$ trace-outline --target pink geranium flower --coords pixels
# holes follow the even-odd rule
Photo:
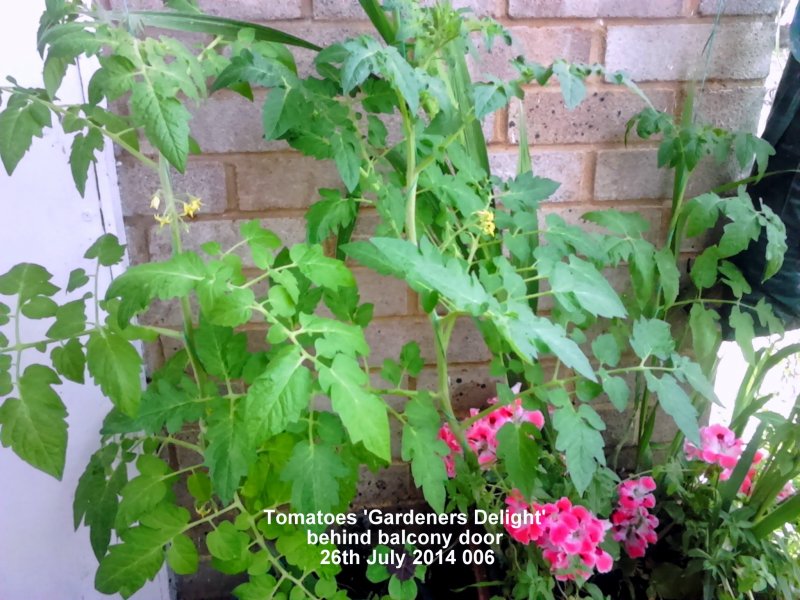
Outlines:
[[[647,546],[657,541],[656,529],[659,523],[657,518],[648,511],[655,506],[655,498],[653,492],[656,487],[655,481],[650,477],[643,477],[638,479],[629,479],[619,484],[618,489],[619,501],[617,509],[611,516],[612,530],[612,536],[614,540],[622,543],[628,555],[632,558],[644,557]]]
[[[543,557],[557,580],[563,581],[588,578],[595,569],[601,572],[609,572],[613,565],[613,558],[600,547],[611,524],[607,521],[599,519],[583,506],[573,505],[569,499],[564,497],[555,502],[541,505],[534,503],[527,504],[516,489],[505,501],[510,511],[517,513],[527,512],[539,515],[539,524],[520,525],[516,527],[509,523],[505,526],[512,538],[524,544],[534,543],[541,548]]]
[[[479,465],[483,468],[488,469],[496,462],[497,440],[497,433],[507,423],[511,422],[518,424],[529,422],[540,430],[544,425],[544,417],[540,410],[527,410],[522,405],[521,399],[517,398],[511,404],[499,406],[471,424],[465,432],[466,441],[470,449],[477,457]],[[440,430],[439,438],[444,440],[452,451],[449,455],[443,458],[449,477],[455,477],[455,454],[461,454],[462,450],[449,427],[446,423]],[[473,408],[470,412],[470,417],[474,417],[481,411]],[[490,398],[487,404],[492,405],[497,403],[497,398]]]

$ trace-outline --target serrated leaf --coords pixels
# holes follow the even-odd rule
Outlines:
[[[294,74],[279,60],[273,56],[267,56],[259,52],[254,53],[246,48],[238,55],[231,58],[230,63],[218,76],[212,87],[212,92],[239,83],[245,82],[267,88],[275,88],[284,86],[296,80]],[[261,45],[262,50],[270,47]]]
[[[76,530],[79,520],[77,516],[80,510],[79,502],[82,497],[92,495],[86,499],[84,523],[90,527],[90,542],[95,556],[99,561],[106,553],[111,537],[111,531],[114,525],[118,508],[118,495],[127,480],[127,466],[123,461],[114,470],[106,482],[105,475],[102,475],[102,485],[93,486],[91,481],[86,482],[86,488],[81,489],[82,478],[76,491],[75,502]]]
[[[235,410],[232,415],[228,409],[222,409],[213,413],[209,421],[206,437],[208,443],[205,463],[208,467],[214,490],[223,502],[228,502],[232,499],[242,477],[247,474],[248,469],[255,459],[254,448],[250,443],[247,423],[241,410]]]
[[[196,421],[202,416],[205,405],[198,397],[199,393],[192,381],[187,378],[183,381],[181,386],[177,387],[165,379],[152,382],[142,396],[140,407],[135,421],[138,427],[150,434],[157,434],[164,426],[169,433],[177,433],[185,423]]]
[[[331,233],[338,233],[341,229],[350,225],[356,217],[357,211],[357,203],[353,198],[345,197],[337,190],[321,189],[320,193],[324,199],[313,204],[306,213],[307,235],[309,242],[313,244],[322,243]]]
[[[71,292],[85,285],[89,282],[89,278],[86,274],[85,269],[78,268],[71,271],[69,276],[68,283],[66,289],[67,292]]]
[[[161,505],[158,510],[150,515],[146,524],[129,529],[121,534],[123,543],[111,546],[109,554],[102,559],[95,578],[95,586],[98,591],[107,594],[119,593],[125,598],[130,597],[148,581],[154,578],[162,566],[164,558],[164,545],[181,532],[185,525],[189,520],[189,513],[185,509],[169,505]]]
[[[87,365],[90,373],[105,395],[125,414],[132,417],[137,416],[141,395],[141,372],[142,360],[134,346],[117,332],[109,329],[92,331],[86,346],[86,355]]]
[[[689,441],[697,445],[700,445],[697,410],[693,406],[689,397],[672,375],[666,374],[659,378],[655,377],[650,371],[644,371],[648,389],[658,396],[659,405],[673,420]]]
[[[667,247],[657,250],[654,256],[665,304],[670,307],[677,298],[679,292],[680,278],[680,274],[676,265],[674,257]]]
[[[125,327],[135,314],[145,309],[152,299],[157,298],[164,300],[185,296],[205,278],[206,272],[204,264],[195,253],[185,252],[174,256],[167,261],[137,265],[129,268],[112,282],[106,293],[106,300],[118,297],[121,298],[118,316],[119,325]]]
[[[753,340],[755,337],[754,323],[752,315],[748,312],[742,312],[738,305],[734,305],[731,311],[729,319],[730,325],[734,329],[735,339],[741,350],[748,364],[755,364],[755,352],[753,346]]]
[[[118,264],[124,256],[126,246],[119,243],[118,238],[112,234],[104,234],[97,239],[86,251],[83,258],[92,259],[97,259],[100,265],[105,266],[112,266]]]
[[[569,111],[575,108],[582,102],[586,94],[586,88],[582,77],[578,75],[570,64],[562,60],[556,60],[552,66],[552,72],[559,78],[559,84],[565,105]]]
[[[85,517],[87,526],[91,524],[93,515],[99,500],[101,500],[107,484],[106,479],[106,474],[117,455],[118,449],[117,445],[113,443],[102,447],[92,455],[86,468],[79,479],[73,502],[73,524],[76,531]],[[116,502],[112,509],[116,511]]]
[[[696,359],[702,364],[706,365],[716,357],[720,336],[720,332],[718,324],[719,317],[717,313],[711,310],[706,309],[699,303],[694,303],[690,311],[689,324],[692,335],[692,345]]]
[[[511,485],[519,490],[525,498],[531,498],[536,482],[536,467],[539,461],[539,448],[532,436],[536,428],[530,423],[517,424],[509,422],[502,426],[497,435],[497,455],[507,472]]]
[[[38,265],[30,263],[21,263],[14,266],[7,272],[0,277],[0,295],[10,296],[19,295],[19,303],[24,303],[38,295],[51,296],[60,289],[49,282],[52,276],[47,270]]]
[[[518,175],[512,180],[507,183],[506,190],[501,197],[503,205],[513,212],[536,211],[540,203],[554,194],[560,186],[558,182],[542,177],[534,176],[529,170]]]
[[[251,541],[249,536],[242,531],[238,531],[230,521],[222,521],[217,528],[209,533],[206,537],[206,543],[210,553],[215,558],[225,561],[240,561],[248,552],[248,547]]]
[[[438,438],[439,417],[429,397],[420,396],[408,402],[405,408],[406,423],[403,427],[401,457],[404,461],[410,461],[412,475],[417,486],[421,488],[426,500],[434,510],[440,513],[444,511],[446,495],[444,483],[447,479],[447,472],[442,458],[449,454],[449,449],[445,443]]]
[[[675,343],[672,337],[670,325],[664,321],[657,319],[649,319],[641,318],[634,322],[632,336],[630,342],[633,349],[639,358],[645,359],[652,355],[660,359],[665,360],[673,353]]]
[[[605,209],[607,210],[589,212],[581,216],[583,220],[597,224],[611,231],[627,238],[637,239],[650,229],[650,223],[637,212],[620,211],[615,209]]]
[[[332,319],[314,315],[300,314],[300,323],[304,332],[318,336],[315,342],[315,347],[319,355],[332,358],[341,353],[352,355],[368,356],[370,348],[365,339],[363,331],[360,327]]]
[[[51,352],[51,359],[54,367],[60,375],[71,381],[82,384],[84,383],[84,379],[86,360],[81,342],[76,338],[72,338],[63,346],[55,346]]]
[[[84,196],[89,170],[92,163],[96,162],[95,152],[102,150],[104,146],[104,140],[103,135],[99,129],[93,128],[89,128],[86,133],[79,133],[74,137],[71,149],[69,160],[71,171],[76,188],[82,197]]]
[[[51,126],[51,117],[49,109],[42,104],[22,94],[12,94],[0,116],[0,157],[9,176],[14,170],[31,145],[34,137],[42,138],[43,128]]]
[[[247,418],[251,439],[256,440],[264,440],[284,430],[289,424],[297,422],[308,405],[312,390],[312,376],[309,370],[302,365],[304,359],[298,346],[289,345],[283,347],[271,357],[266,369],[250,386],[245,401]]]
[[[26,317],[32,319],[42,319],[51,317],[55,315],[58,305],[51,299],[45,296],[36,296],[21,306],[21,313]]]
[[[630,391],[628,385],[622,377],[603,375],[601,373],[601,379],[603,390],[607,395],[609,400],[618,411],[623,412],[627,407],[630,395]]]
[[[51,386],[62,382],[53,370],[41,365],[29,365],[18,380],[18,390],[20,398],[8,398],[0,408],[0,441],[4,447],[9,447],[22,459],[38,469],[60,480],[64,470],[67,440],[66,408]]]
[[[295,244],[290,249],[290,255],[292,259],[298,266],[299,270],[315,284],[335,291],[341,287],[355,287],[355,279],[350,271],[342,261],[324,256],[321,246],[317,245]]]
[[[115,530],[121,531],[127,528],[144,514],[150,512],[166,497],[168,490],[167,482],[159,476],[139,475],[128,482],[121,490],[121,498],[115,522]]]
[[[336,355],[330,367],[319,366],[319,379],[323,389],[331,396],[333,410],[339,415],[353,443],[362,442],[366,449],[387,462],[391,460],[389,426],[386,406],[380,398],[365,389],[369,384],[369,377],[361,368],[354,357],[341,353]]]
[[[553,412],[553,425],[558,433],[556,441],[556,449],[565,453],[568,472],[578,493],[582,495],[589,486],[598,467],[605,466],[604,441],[600,432],[575,411],[571,404],[567,404]]]
[[[258,220],[252,220],[240,225],[240,235],[250,248],[255,266],[261,269],[265,269],[271,266],[274,259],[273,252],[276,248],[280,247],[280,239],[273,232],[262,227]]]
[[[173,539],[171,544],[166,553],[166,559],[171,569],[178,575],[190,575],[197,571],[199,563],[199,555],[193,541],[186,534],[180,534]]]
[[[292,507],[299,512],[328,512],[339,503],[339,480],[348,475],[349,471],[339,455],[333,447],[320,444],[311,445],[305,440],[296,445],[288,462],[281,475],[281,480],[292,482]]]
[[[568,337],[563,327],[547,319],[534,315],[527,305],[516,303],[509,303],[507,314],[495,319],[495,323],[502,335],[522,356],[532,362],[543,352],[552,352],[567,366],[574,369],[579,373],[591,381],[596,381],[596,377],[590,363],[578,345]]]
[[[131,112],[136,121],[141,123],[149,140],[179,172],[184,173],[189,150],[189,125],[190,113],[178,99],[173,97],[165,98],[158,94],[152,83],[148,80],[143,80],[133,87],[130,100]]]
[[[52,339],[63,339],[75,336],[83,332],[86,328],[85,299],[80,299],[69,302],[58,307],[55,314],[55,321],[47,331],[46,336]]]
[[[595,356],[600,362],[609,366],[614,367],[618,364],[621,356],[621,351],[617,342],[613,335],[608,333],[597,336],[592,342],[592,350]]]
[[[580,307],[593,315],[611,318],[616,317],[624,317],[627,313],[617,294],[608,282],[591,263],[571,255],[568,263],[560,262],[556,264],[550,279],[551,289],[559,301],[567,307],[571,307],[573,303],[570,299],[574,297]]]

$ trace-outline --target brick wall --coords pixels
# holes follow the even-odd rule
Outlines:
[[[682,104],[688,80],[701,77],[706,67],[706,86],[697,106],[702,117],[726,127],[753,130],[757,122],[774,38],[774,17],[779,0],[728,0],[714,40],[712,57],[705,66],[701,53],[714,23],[717,0],[457,0],[455,4],[498,19],[511,30],[518,42],[514,49],[482,56],[471,63],[478,73],[508,74],[505,59],[523,52],[529,59],[546,62],[558,57],[602,64],[630,73],[659,108],[674,111]],[[195,110],[191,130],[206,154],[191,158],[186,174],[176,178],[176,188],[202,197],[205,209],[189,228],[187,246],[192,250],[211,238],[228,245],[236,239],[239,221],[258,217],[289,244],[304,239],[304,211],[316,198],[316,188],[337,186],[336,169],[290,151],[284,144],[262,140],[259,98],[254,105],[234,94],[221,91]],[[588,98],[577,110],[566,112],[556,88],[531,88],[524,104],[536,173],[563,182],[560,189],[544,209],[575,223],[584,211],[610,206],[638,209],[651,220],[656,238],[665,225],[671,182],[667,174],[656,169],[656,144],[634,140],[626,147],[622,140],[627,119],[642,107],[639,100],[626,91],[599,81],[590,84]],[[262,22],[323,44],[371,30],[355,0],[200,0],[201,7],[213,14]],[[374,303],[376,317],[367,334],[374,350],[370,363],[377,367],[386,356],[395,356],[410,337],[421,341],[424,356],[432,363],[431,333],[414,295],[400,283],[356,269],[363,300]],[[167,237],[154,222],[147,202],[157,186],[156,178],[123,157],[118,168],[129,243],[134,262],[165,259],[169,250]],[[494,389],[486,365],[487,354],[475,329],[466,321],[457,327],[452,342],[453,392],[461,410],[480,404]],[[486,129],[491,142],[491,162],[496,174],[511,175],[515,164],[517,107],[495,117]],[[362,502],[395,502],[415,496],[407,471],[399,464],[385,474],[371,475],[362,486]],[[727,179],[724,169],[704,167],[690,191],[699,192]],[[175,309],[160,306],[146,318],[161,325],[179,325]],[[600,410],[609,421],[612,438],[622,422],[610,406]],[[165,345],[154,349],[147,358],[152,367],[173,349]],[[130,8],[158,8],[159,0],[126,0]],[[254,348],[264,343],[260,324],[249,327]],[[433,371],[427,367],[416,385],[434,387]],[[311,53],[297,52],[300,69],[309,69]],[[360,224],[356,235],[369,235],[371,219],[367,215]]]

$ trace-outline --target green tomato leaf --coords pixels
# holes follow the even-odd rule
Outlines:
[[[192,252],[185,252],[174,256],[167,261],[137,265],[129,268],[112,282],[106,293],[106,300],[121,298],[118,315],[118,321],[121,327],[125,327],[133,316],[146,308],[151,300],[155,298],[166,300],[187,295],[206,277],[206,268],[200,258]]]
[[[497,438],[498,443],[497,454],[508,474],[511,485],[519,490],[525,498],[531,498],[536,484],[536,466],[539,462],[539,447],[533,438],[535,427],[529,423],[523,423],[519,425],[514,423],[507,423],[498,431]]]
[[[601,373],[601,379],[603,390],[607,395],[610,401],[618,411],[623,412],[627,407],[630,395],[630,391],[628,385],[622,377],[605,375]]]
[[[122,543],[111,546],[108,555],[102,558],[95,579],[95,588],[102,593],[109,594],[119,593],[125,598],[129,598],[149,580],[153,579],[161,568],[164,558],[164,547],[171,539],[180,534],[189,520],[189,513],[185,509],[163,503],[152,513],[142,520],[142,525],[129,529],[121,534]]]
[[[608,282],[591,263],[571,255],[568,263],[559,262],[555,266],[550,280],[551,288],[556,297],[565,307],[569,308],[573,306],[572,297],[576,300],[579,306],[591,314],[610,318],[617,317],[624,317],[627,313],[618,296]]]
[[[86,347],[86,355],[87,365],[90,373],[105,395],[125,414],[132,417],[137,416],[141,395],[141,372],[142,360],[134,346],[121,335],[110,329],[94,330],[90,335]]]
[[[51,352],[51,359],[54,367],[59,374],[69,380],[78,383],[83,384],[84,380],[86,360],[82,345],[78,338],[72,338],[66,342],[65,346],[55,346]]]
[[[621,356],[621,351],[615,337],[611,334],[606,333],[598,336],[592,341],[592,350],[596,358],[602,363],[609,366],[614,367],[618,364]]]
[[[51,126],[51,115],[49,109],[41,103],[31,99],[25,94],[12,94],[8,100],[5,110],[0,115],[0,157],[6,170],[9,175],[13,172],[19,162],[31,146],[34,137],[42,138],[43,128]]]
[[[184,173],[189,152],[189,120],[191,115],[181,101],[174,97],[163,97],[158,93],[150,80],[145,79],[133,87],[130,100],[131,114],[137,123],[141,123],[149,140],[179,172]]]
[[[355,279],[350,271],[342,261],[324,256],[322,247],[318,245],[311,246],[304,244],[296,244],[290,248],[290,257],[297,265],[302,274],[318,286],[330,289],[335,291],[341,287],[355,287]]]
[[[102,132],[98,129],[94,128],[90,128],[84,133],[78,133],[73,139],[69,160],[72,174],[75,185],[81,196],[84,196],[89,170],[92,163],[96,162],[95,152],[102,150],[104,146],[104,138]]]
[[[700,445],[698,422],[698,414],[689,397],[672,375],[666,374],[659,378],[655,377],[650,371],[644,371],[648,389],[658,396],[659,404],[664,411],[672,417],[678,427],[684,434],[688,440],[695,444]]]
[[[410,461],[412,474],[416,485],[422,489],[425,499],[436,512],[443,512],[446,498],[445,485],[447,474],[442,457],[449,455],[449,448],[438,436],[440,418],[428,395],[416,397],[407,403],[405,409],[406,422],[403,428],[401,456],[404,461]]]
[[[86,251],[83,258],[92,259],[97,259],[100,265],[105,266],[112,266],[118,264],[123,259],[126,246],[119,244],[118,238],[112,234],[104,234],[97,239]]]
[[[242,477],[246,475],[250,466],[255,460],[255,449],[250,442],[248,431],[248,425],[242,410],[235,410],[232,415],[225,402],[223,406],[213,412],[209,421],[206,436],[208,443],[206,451],[206,464],[209,468],[210,475],[215,491],[222,501],[227,503],[231,501]]]
[[[331,446],[319,444],[311,445],[305,440],[295,446],[290,459],[283,471],[281,479],[292,483],[292,507],[299,512],[328,512],[334,507],[340,505],[339,490],[339,480],[349,475],[349,470],[336,450]]]
[[[354,357],[341,353],[336,355],[330,367],[319,366],[319,379],[323,389],[330,395],[333,409],[340,417],[353,443],[363,442],[366,449],[387,462],[391,460],[389,425],[386,406],[380,398],[367,390],[369,383],[369,375],[363,371]]]
[[[0,295],[10,296],[18,295],[21,305],[36,296],[52,296],[60,289],[49,282],[52,276],[48,271],[39,265],[28,263],[21,263],[16,265],[0,277]]]
[[[66,410],[63,403],[51,386],[62,382],[52,369],[41,365],[29,365],[18,380],[19,398],[8,398],[0,408],[0,441],[4,447],[9,447],[23,460],[40,470],[60,480],[64,470],[67,440]]]
[[[343,196],[339,190],[321,189],[319,194],[324,198],[313,204],[306,213],[308,241],[312,244],[317,244],[322,242],[330,235],[338,232],[352,224],[356,217],[358,207],[355,199]]]
[[[299,420],[303,412],[308,406],[312,390],[312,376],[310,371],[302,365],[304,358],[298,345],[288,345],[282,347],[270,360],[265,371],[250,386],[245,401],[247,418],[251,440],[265,440],[285,430],[288,425]]]
[[[672,337],[670,325],[662,320],[641,318],[634,322],[632,336],[630,342],[633,349],[639,358],[643,360],[652,355],[662,360],[666,360],[673,352],[675,343]]]
[[[565,453],[568,472],[579,494],[583,494],[589,486],[599,466],[605,466],[604,441],[600,431],[586,418],[588,414],[579,414],[571,404],[565,404],[553,413],[553,425],[558,433],[556,441],[556,449]],[[580,408],[589,408],[586,404]]]
[[[197,571],[199,563],[199,555],[193,541],[186,534],[180,534],[173,539],[171,544],[167,551],[166,556],[167,561],[171,569],[178,575],[190,575]]]
[[[55,321],[51,327],[46,332],[47,337],[54,339],[63,339],[75,336],[83,332],[86,328],[86,314],[85,316],[86,302],[83,298],[69,302],[58,307],[55,313]]]

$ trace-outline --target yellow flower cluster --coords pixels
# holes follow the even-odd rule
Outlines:
[[[478,226],[484,235],[491,237],[495,235],[496,228],[493,211],[489,210],[480,210],[475,213],[478,218]]]

